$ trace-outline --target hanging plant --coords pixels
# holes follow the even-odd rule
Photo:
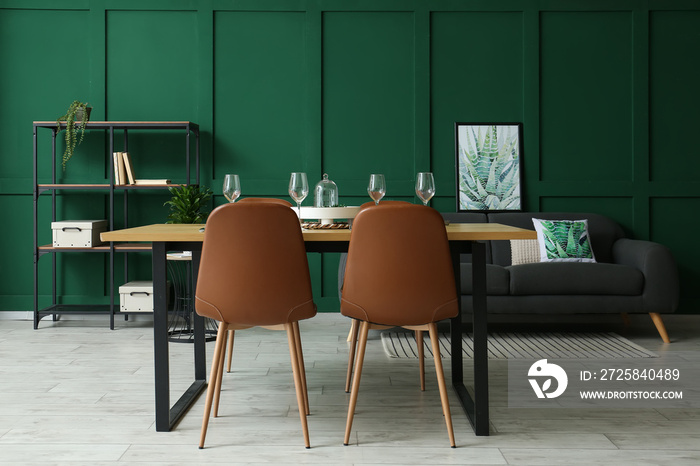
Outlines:
[[[66,163],[73,155],[75,149],[84,139],[86,125],[89,119],[90,112],[92,108],[85,103],[76,100],[71,103],[65,115],[57,118],[57,131],[60,132],[61,128],[61,123],[65,121],[66,129],[65,137],[66,145],[62,160],[62,166],[65,171]]]

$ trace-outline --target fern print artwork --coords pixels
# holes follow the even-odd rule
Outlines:
[[[521,140],[522,124],[490,124],[492,125],[456,123],[458,208],[459,211],[521,210],[520,174]]]

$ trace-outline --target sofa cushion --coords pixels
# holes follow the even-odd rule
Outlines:
[[[520,314],[541,314],[558,315],[581,314],[604,314],[637,313],[648,312],[644,309],[642,296],[578,295],[574,296],[568,295],[533,295],[529,296],[487,296],[487,303],[488,315],[505,314],[515,315]],[[464,294],[461,298],[464,323],[471,322],[471,315],[473,311],[472,297]]]
[[[540,262],[540,252],[539,245],[537,240],[510,240],[511,254],[511,265],[518,265],[528,263],[533,263]]]
[[[541,262],[595,262],[588,231],[587,220],[549,220],[534,218],[532,220],[537,233]]]
[[[526,264],[506,267],[510,273],[510,295],[617,295],[632,296],[641,295],[644,287],[644,278],[642,272],[633,267],[615,264],[574,262],[549,262]]]

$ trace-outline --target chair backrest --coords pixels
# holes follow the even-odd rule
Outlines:
[[[221,205],[211,213],[206,224],[205,234],[197,282],[195,307],[199,315],[234,324],[255,326],[262,325],[273,325],[301,320],[314,316],[317,308],[313,302],[307,257],[298,217],[289,207],[275,203],[265,202],[251,202]]]
[[[458,312],[454,273],[443,219],[437,211],[429,207],[405,203],[387,204],[363,208],[355,217],[351,234],[341,302],[341,314],[379,324],[396,325],[419,325],[454,317]]]
[[[283,205],[291,208],[292,204],[286,200],[275,198],[263,198],[249,197],[238,200],[238,203],[273,203]]]

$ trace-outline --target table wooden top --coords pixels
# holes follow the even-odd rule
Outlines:
[[[101,233],[101,240],[109,242],[202,242],[205,234],[199,230],[205,226],[201,224],[153,224],[143,226],[105,232]],[[536,231],[493,223],[458,224],[446,225],[448,239],[452,241],[480,241],[495,240],[536,239]],[[322,242],[349,241],[351,230],[303,230],[304,241],[318,241]]]

